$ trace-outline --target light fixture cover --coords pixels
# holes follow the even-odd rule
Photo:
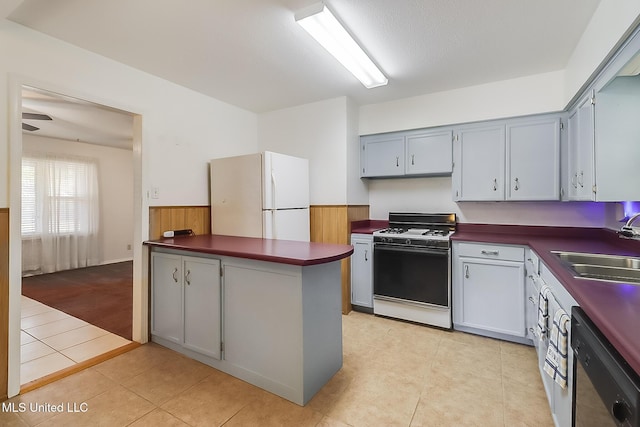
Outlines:
[[[318,3],[302,10],[295,15],[295,20],[346,68],[368,88],[372,88],[388,84],[388,80],[339,22],[329,9],[322,3]]]

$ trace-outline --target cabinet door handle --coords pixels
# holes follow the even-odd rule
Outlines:
[[[400,157],[396,156],[396,167],[399,167],[399,158]]]
[[[178,283],[178,279],[177,275],[178,271],[178,268],[174,268],[174,270],[172,274],[173,279],[175,283]]]
[[[467,265],[465,265],[465,278],[469,279],[467,278],[471,277],[469,275],[469,266]]]
[[[497,256],[499,255],[499,251],[492,251],[482,250],[481,253],[482,255]]]
[[[415,155],[413,153],[411,156],[411,164],[414,165],[415,165],[414,159]]]
[[[367,261],[368,261],[368,250],[365,250],[364,253],[364,260]]]
[[[191,274],[190,270],[187,270],[187,274],[185,276],[185,281],[187,285],[190,285],[190,274]]]
[[[515,181],[515,183],[514,190],[517,191],[519,190],[519,180],[516,176]]]
[[[535,301],[533,297],[531,296],[528,297],[528,298],[531,303],[535,305]]]
[[[578,178],[578,183],[582,189],[583,187],[584,189],[584,171],[581,171],[580,174],[580,178]]]
[[[497,191],[497,180],[498,179],[494,178],[493,183],[493,191]]]
[[[577,171],[576,173],[572,175],[571,179],[571,183],[573,187],[577,189]]]

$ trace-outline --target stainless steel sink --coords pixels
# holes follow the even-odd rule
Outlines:
[[[582,253],[570,252],[552,251],[566,266],[572,270],[574,277],[612,282],[618,282],[635,284],[640,285],[640,258],[612,255]]]

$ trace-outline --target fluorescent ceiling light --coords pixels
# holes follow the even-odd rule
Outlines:
[[[303,10],[295,15],[295,20],[330,53],[345,67],[368,88],[386,85],[388,80],[323,3],[319,3]]]

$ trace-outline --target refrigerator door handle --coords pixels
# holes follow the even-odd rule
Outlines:
[[[271,180],[272,186],[271,190],[272,205],[272,209],[276,209],[276,199],[277,185],[275,173],[273,169],[271,171]]]

